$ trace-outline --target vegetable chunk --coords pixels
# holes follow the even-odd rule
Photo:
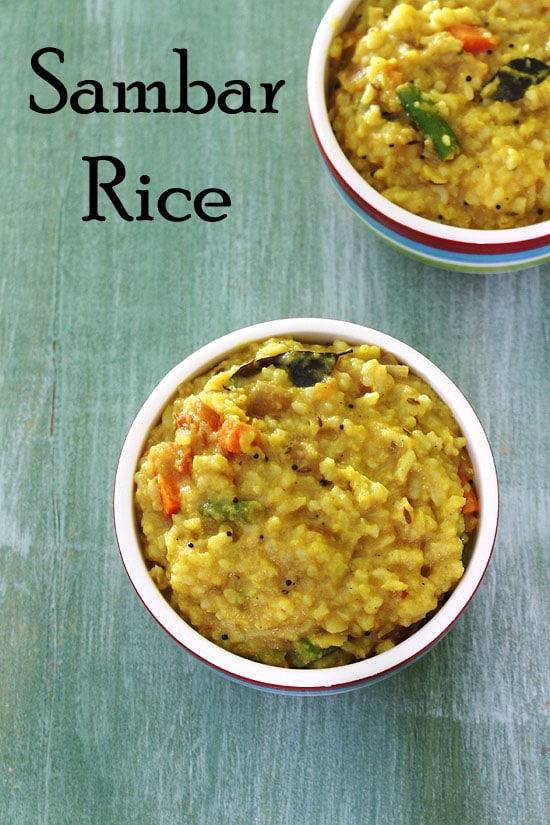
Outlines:
[[[439,113],[432,99],[412,82],[400,86],[397,90],[397,95],[404,109],[424,135],[432,141],[435,150],[440,159],[447,160],[454,158],[460,150],[460,144],[450,125]]]

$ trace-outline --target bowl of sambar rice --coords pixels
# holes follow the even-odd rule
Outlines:
[[[310,120],[329,176],[348,205],[378,236],[410,256],[441,267],[481,273],[524,268],[550,260],[550,56],[548,49],[550,6],[547,0],[529,0],[520,4],[512,0],[445,0],[435,3],[430,0],[336,0],[329,7],[314,36],[308,67],[307,92]]]
[[[138,412],[122,448],[116,474],[114,497],[115,530],[123,564],[140,598],[159,624],[184,648],[222,674],[253,687],[290,693],[332,693],[360,687],[395,672],[430,649],[454,624],[471,599],[485,573],[494,545],[498,515],[498,483],[490,445],[475,412],[457,387],[426,357],[394,337],[359,325],[330,319],[298,318],[261,323],[225,335],[189,355],[159,382]]]

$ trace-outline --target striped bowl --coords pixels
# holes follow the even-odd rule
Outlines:
[[[335,138],[328,116],[326,96],[329,46],[335,35],[344,30],[359,0],[333,0],[318,28],[311,48],[307,76],[307,96],[310,119],[318,146],[330,177],[345,201],[376,235],[408,255],[427,263],[448,269],[482,273],[523,269],[550,260],[550,221],[544,221],[534,225],[504,230],[477,230],[444,225],[418,216],[392,203],[368,184],[352,166]]]
[[[199,660],[229,679],[260,690],[298,695],[314,695],[338,693],[365,686],[395,673],[415,661],[433,647],[455,623],[469,603],[484,576],[492,553],[498,522],[498,482],[491,448],[477,416],[458,388],[432,362],[406,344],[386,334],[350,322],[312,318],[292,318],[264,322],[232,332],[207,344],[190,355],[168,373],[152,391],[135,417],[122,448],[116,473],[114,489],[114,520],[116,536],[123,564],[136,592],[149,612],[168,635]],[[140,529],[136,518],[134,476],[147,436],[181,383],[205,372],[242,345],[273,336],[292,336],[304,342],[326,342],[338,339],[353,345],[369,343],[390,352],[428,382],[451,409],[463,432],[474,468],[481,507],[480,521],[475,538],[469,544],[469,555],[463,576],[444,604],[421,628],[393,648],[362,661],[325,669],[290,669],[255,662],[223,649],[199,634],[172,608],[151,579],[141,550]]]

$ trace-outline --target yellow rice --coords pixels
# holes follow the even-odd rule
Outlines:
[[[361,345],[338,357],[331,371],[311,386],[296,386],[287,370],[271,363],[247,377],[231,378],[237,367],[254,359],[297,350],[343,353],[349,346],[340,340],[327,347],[276,338],[242,348],[206,374],[182,384],[148,439],[136,475],[136,504],[142,532],[143,550],[155,582],[180,614],[204,636],[238,654],[282,667],[326,667],[358,660],[393,647],[434,611],[463,575],[463,546],[476,523],[475,513],[464,516],[465,490],[459,471],[471,480],[472,469],[461,431],[447,406],[424,381],[377,346]],[[244,431],[229,451],[220,437],[227,420]],[[162,497],[163,474],[174,481],[172,511],[165,512],[166,498]],[[238,514],[246,504],[245,519]]]
[[[550,77],[530,86],[518,101],[497,101],[488,96],[489,82],[503,65],[514,59],[529,58],[550,63],[550,0],[406,0],[362,0],[345,31],[334,38],[330,51],[329,114],[337,139],[354,167],[373,187],[394,203],[423,217],[448,224],[479,229],[501,229],[537,223],[550,217]],[[412,82],[430,97],[439,114],[448,122],[458,139],[461,151],[451,160],[440,160],[429,136],[423,135],[404,111],[395,91],[401,84]],[[498,39],[498,46],[472,54],[447,29],[457,24],[481,25]]]

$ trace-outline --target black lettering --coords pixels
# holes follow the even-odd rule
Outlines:
[[[216,100],[216,94],[212,87],[207,83],[199,80],[188,83],[187,49],[175,48],[172,50],[180,56],[180,102],[178,107],[172,110],[174,113],[183,113],[202,114],[208,112],[214,107]],[[194,108],[188,103],[188,88],[199,87],[203,89],[206,95],[206,101],[202,107]]]
[[[112,109],[112,112],[119,113],[140,112],[169,113],[170,109],[166,105],[166,88],[164,83],[160,81],[153,82],[147,86],[141,81],[136,81],[127,85],[123,82],[113,82],[113,86],[118,90],[118,102],[116,107]],[[147,92],[155,88],[157,92],[157,105],[153,110],[147,106]],[[126,96],[127,92],[135,89],[137,92],[137,105],[132,109],[127,107]]]
[[[62,82],[53,74],[44,68],[40,62],[42,55],[49,53],[55,54],[58,58],[61,64],[64,62],[64,52],[54,47],[45,47],[34,52],[31,58],[31,66],[34,72],[54,89],[55,89],[58,95],[58,101],[55,106],[43,107],[38,104],[34,95],[30,95],[29,105],[32,111],[46,114],[55,113],[63,109],[67,101],[68,97],[66,88]]]
[[[257,111],[251,104],[251,96],[249,84],[241,80],[232,80],[224,84],[228,90],[221,93],[218,98],[218,105],[221,111],[228,114],[247,113],[253,113]],[[226,102],[230,95],[235,95],[242,99],[241,105],[231,109]],[[239,84],[240,89],[232,89],[228,87]]]
[[[98,213],[98,189],[101,187],[119,215],[126,221],[132,221],[133,217],[127,212],[122,202],[114,190],[116,186],[124,180],[126,173],[124,163],[114,156],[104,155],[106,156],[83,156],[82,160],[89,163],[89,214],[82,218],[83,222],[93,220],[104,221],[106,217]],[[111,181],[99,182],[98,167],[102,161],[109,163],[115,168],[115,174]]]
[[[149,191],[145,189],[143,190],[136,190],[136,193],[140,199],[141,210],[139,215],[136,217],[136,221],[151,220],[155,219],[149,214]],[[140,176],[140,183],[146,185],[150,183],[150,177],[145,174]]]
[[[231,199],[226,191],[216,188],[209,188],[198,193],[194,200],[194,206],[197,216],[203,220],[209,222],[215,222],[223,220],[227,217],[227,212],[220,215],[214,216],[209,214],[204,210],[207,208],[229,208],[231,205]],[[219,200],[206,203],[205,199],[214,193],[220,196]]]
[[[272,83],[259,83],[265,89],[265,107],[259,111],[262,113],[278,113],[279,110],[273,108],[273,103],[276,95],[285,84],[285,80],[278,80],[274,87]]]
[[[159,214],[165,219],[172,222],[182,222],[188,220],[191,216],[190,212],[179,216],[174,215],[168,211],[167,204],[168,198],[177,193],[183,194],[189,203],[191,200],[191,195],[189,191],[185,189],[175,187],[166,190],[159,196],[157,205],[158,207]]]
[[[88,79],[80,81],[76,84],[79,90],[74,92],[70,98],[70,106],[77,114],[104,113],[110,112],[104,105],[103,98],[103,88],[101,83],[92,79]],[[79,104],[80,98],[85,95],[92,96],[93,102],[89,108],[85,108]],[[92,88],[86,88],[87,83]]]

